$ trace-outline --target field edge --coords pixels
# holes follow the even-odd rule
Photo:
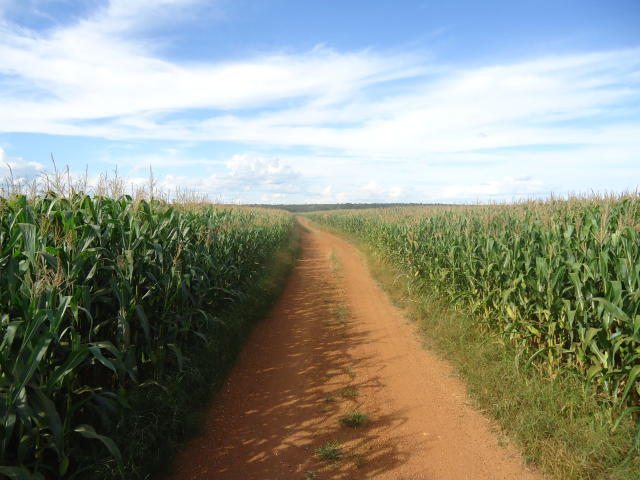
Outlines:
[[[111,457],[106,456],[97,460],[84,474],[99,480],[118,478],[137,479],[163,478],[169,473],[177,451],[190,439],[200,433],[209,405],[224,383],[254,325],[266,316],[279,297],[300,255],[300,226],[295,222],[287,242],[275,251],[243,296],[242,301],[215,315],[220,324],[225,324],[228,336],[222,341],[212,335],[208,344],[195,342],[193,351],[184,359],[185,368],[168,374],[163,388],[149,387],[137,390],[130,398],[130,408],[113,439],[121,446],[124,466],[123,472],[119,473]]]
[[[370,273],[397,306],[401,307],[410,321],[416,324],[425,347],[451,363],[466,386],[475,406],[495,422],[504,440],[513,442],[522,453],[527,463],[541,470],[551,480],[640,480],[640,456],[627,453],[635,451],[633,444],[634,424],[629,418],[612,433],[611,411],[595,400],[593,392],[585,389],[580,378],[568,370],[551,377],[545,372],[530,368],[525,371],[517,353],[497,335],[479,328],[470,313],[454,307],[435,293],[425,284],[418,286],[409,280],[406,273],[385,261],[379,253],[359,239],[338,229],[318,224],[305,216],[317,228],[340,236],[356,246],[365,257]]]

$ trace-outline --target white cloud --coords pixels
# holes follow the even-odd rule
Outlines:
[[[14,117],[3,126],[7,130],[25,128],[53,133],[105,136],[111,138],[149,138],[187,140],[224,140],[271,146],[300,146],[338,149],[347,154],[393,157],[403,156],[422,157],[435,153],[543,144],[639,145],[640,122],[627,119],[614,122],[607,117],[625,109],[633,117],[634,102],[639,96],[637,88],[639,50],[552,59],[466,71],[451,71],[438,81],[420,81],[401,94],[384,98],[366,97],[366,84],[377,80],[367,76],[370,69],[357,67],[365,64],[374,71],[385,71],[383,58],[368,64],[367,55],[343,54],[322,51],[296,57],[268,57],[244,64],[210,67],[230,80],[216,86],[217,95],[206,93],[197,72],[185,71],[185,94],[170,94],[182,68],[177,66],[176,78],[169,74],[155,80],[153,72],[143,73],[135,86],[135,73],[124,90],[101,94],[107,106],[92,105],[91,94],[64,102],[30,108],[24,102],[13,105]],[[197,121],[185,119],[163,121],[161,111],[206,105],[222,108],[258,107],[267,104],[277,106],[269,113],[229,113]],[[102,125],[75,126],[70,117],[97,118],[117,111],[125,114]],[[287,96],[308,96],[309,100],[293,108],[276,102]],[[341,89],[350,91],[354,99],[335,101],[329,92]],[[591,121],[591,125],[574,125],[571,120]],[[310,85],[297,79],[314,77]],[[385,67],[391,72],[395,67],[392,63]],[[352,70],[350,80],[348,74],[334,74]],[[64,110],[66,118],[56,118]],[[144,86],[148,93],[137,93]],[[147,83],[155,85],[153,89],[146,88]],[[332,81],[340,77],[337,87]],[[156,113],[135,113],[142,110]]]
[[[170,168],[183,168],[193,166],[199,166],[205,168],[209,168],[224,164],[225,162],[221,160],[215,160],[204,157],[194,157],[177,148],[165,148],[153,153],[132,154],[122,153],[115,154],[111,152],[96,153],[97,158],[103,163],[111,164],[116,168],[120,168],[125,167],[128,175],[137,175],[141,172],[147,172],[155,170]]]
[[[45,133],[123,139],[236,142],[238,152],[259,152],[234,156],[226,164],[227,171],[191,179],[178,170],[186,165],[219,166],[220,162],[204,158],[192,158],[176,150],[134,156],[104,157],[109,161],[129,165],[132,178],[149,165],[175,170],[161,179],[165,187],[185,186],[213,195],[236,199],[308,199],[312,201],[411,201],[517,197],[559,190],[628,186],[638,171],[640,144],[640,48],[544,57],[470,68],[442,64],[415,52],[338,51],[323,47],[296,53],[273,52],[231,61],[178,62],[164,57],[154,29],[190,16],[211,4],[203,0],[112,0],[75,23],[38,33],[0,21],[0,131]],[[292,147],[302,147],[307,154],[294,155]],[[552,147],[574,145],[564,150]]]
[[[105,33],[110,34],[129,31],[130,30],[137,31],[150,28],[157,24],[177,21],[188,18],[194,14],[194,7],[206,5],[208,10],[215,8],[215,2],[200,0],[111,0],[105,7],[94,14],[82,26]]]
[[[204,2],[192,0],[164,0],[160,2],[112,0],[106,7],[97,10],[91,16],[72,25],[44,32],[33,32],[9,25],[0,25],[0,74],[16,76],[21,82],[17,88],[0,93],[3,98],[2,117],[6,119],[10,113],[11,121],[0,121],[2,131],[34,131],[58,134],[79,134],[115,137],[157,137],[158,129],[152,114],[195,108],[233,109],[254,108],[285,99],[309,97],[320,104],[346,98],[355,90],[368,84],[415,74],[414,62],[405,55],[392,59],[366,51],[340,53],[320,47],[303,54],[289,55],[276,52],[251,59],[222,62],[176,63],[158,57],[158,37],[146,38],[139,33],[155,21],[174,21],[178,12]],[[76,125],[75,120],[111,119],[104,126]],[[190,128],[177,128],[164,124],[175,132],[170,138],[190,136]],[[135,36],[124,34],[124,30],[140,34]]]
[[[334,186],[332,185],[327,185],[319,189],[319,191],[314,192],[310,192],[303,203],[344,203],[350,201],[346,192],[340,191],[335,191]]]
[[[396,202],[400,201],[408,195],[410,189],[400,186],[392,186],[388,187],[380,185],[376,180],[370,180],[365,184],[360,186],[355,190],[353,202],[378,202],[382,201],[387,202]]]
[[[118,138],[157,138],[183,140],[227,140],[273,146],[306,146],[340,149],[348,153],[393,156],[420,156],[434,152],[457,151],[541,143],[602,143],[610,133],[600,128],[590,129],[548,124],[562,120],[598,118],[614,108],[630,108],[639,97],[640,49],[547,58],[472,69],[453,69],[426,63],[417,55],[380,54],[371,51],[337,52],[322,47],[296,55],[274,53],[244,60],[182,64],[159,58],[154,42],[123,34],[123,30],[140,32],[150,23],[166,21],[203,3],[197,0],[163,0],[159,2],[114,0],[76,24],[40,34],[7,25],[0,27],[0,72],[19,79],[0,93],[0,131],[23,131]],[[401,78],[414,78],[413,83],[393,94],[369,94],[367,88]],[[196,108],[218,109],[227,112],[193,121],[183,111]],[[625,135],[626,140],[639,137],[638,122],[628,125],[613,125],[606,128]],[[244,109],[257,109],[268,106],[268,113],[244,113]],[[164,119],[167,112],[175,114],[173,120]],[[283,100],[298,99],[293,107]],[[424,73],[436,74],[424,79]]]
[[[22,185],[28,183],[37,178],[45,172],[45,168],[41,163],[26,161],[22,158],[16,157],[10,157],[6,154],[4,149],[0,147],[0,184],[5,185],[12,183]]]
[[[81,189],[88,192],[102,192],[116,195],[112,189],[114,185],[120,185],[117,194],[125,193],[135,195],[140,193],[149,194],[153,185],[154,194],[172,199],[179,193],[190,193],[216,201],[227,203],[277,203],[292,194],[299,194],[306,185],[307,179],[288,165],[284,164],[277,158],[270,158],[244,154],[233,156],[223,163],[225,167],[222,172],[205,175],[188,175],[172,173],[158,174],[152,171],[142,172],[137,167],[127,172],[117,171],[104,172],[99,174],[65,170],[59,173],[60,187],[66,191],[70,189]],[[18,186],[30,185],[35,179],[39,190],[49,188],[47,179],[54,181],[56,176],[42,165],[34,162],[27,162],[20,158],[9,158],[0,147],[0,198],[10,184]],[[219,165],[220,161],[211,163]]]
[[[171,194],[178,190],[188,190],[206,196],[210,199],[231,202],[256,203],[268,198],[270,203],[274,203],[288,195],[301,193],[307,181],[301,174],[276,158],[269,158],[244,154],[232,156],[226,163],[226,171],[209,175],[192,176],[171,174],[163,175],[156,179],[158,188],[167,193]],[[148,178],[142,177],[130,177],[126,180],[131,184],[142,185],[148,184]]]
[[[477,184],[455,185],[449,185],[436,190],[432,193],[432,197],[442,200],[466,201],[473,200],[487,199],[492,200],[511,200],[521,198],[529,198],[541,193],[549,193],[542,181],[528,177],[517,178],[508,177]]]
[[[294,171],[290,166],[281,164],[279,159],[272,159],[261,157],[255,157],[237,154],[232,157],[227,163],[229,171],[225,178],[226,183],[256,185],[279,185],[292,183],[300,177],[300,174]]]

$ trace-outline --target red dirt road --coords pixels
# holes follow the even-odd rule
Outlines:
[[[339,237],[305,226],[310,229],[302,235],[303,254],[283,294],[270,315],[255,328],[223,390],[214,401],[202,435],[190,442],[176,460],[172,480],[219,479],[263,480],[292,479],[540,480],[544,477],[527,470],[513,448],[501,446],[488,420],[468,405],[464,387],[448,365],[423,348],[414,327],[408,323],[371,278],[359,251]],[[355,411],[368,414],[370,423],[353,429],[339,424],[341,416]],[[322,460],[315,451],[333,440],[341,446],[342,458],[338,461]]]

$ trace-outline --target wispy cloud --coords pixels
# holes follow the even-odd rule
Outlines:
[[[482,198],[489,199],[516,198],[522,197],[527,198],[533,197],[540,193],[544,193],[544,186],[542,182],[529,177],[515,178],[507,177],[505,178],[489,181],[485,183],[461,185],[450,185],[443,187],[438,191],[434,192],[433,196],[437,198],[446,199],[462,199],[473,200]]]
[[[590,171],[597,170],[604,157],[629,168],[640,161],[640,48],[543,57],[473,68],[447,64],[424,52],[340,51],[322,45],[307,51],[277,51],[226,61],[183,62],[166,58],[151,30],[174,20],[184,19],[211,3],[199,0],[111,0],[72,24],[36,32],[5,21],[0,23],[0,132],[29,132],[122,139],[228,142],[238,145],[238,155],[226,164],[227,171],[193,179],[174,173],[167,176],[167,186],[183,182],[209,192],[219,191],[256,198],[244,187],[259,184],[260,195],[275,199],[307,190],[309,198],[409,200],[516,196],[581,186],[569,179],[563,184],[557,180],[577,164]],[[187,157],[179,151],[163,151],[126,160],[133,174],[145,166],[220,165],[220,160]],[[362,165],[379,167],[379,175],[370,175]],[[274,163],[274,151],[282,152],[282,163]],[[316,189],[301,188],[313,180],[318,182]],[[328,178],[336,173],[345,179],[337,181]],[[554,169],[554,174],[545,171],[540,165]],[[296,148],[310,154],[292,154]],[[264,150],[272,153],[245,155]],[[483,166],[482,173],[469,171]]]
[[[156,122],[164,113],[196,108],[208,108],[226,111],[264,107],[283,100],[310,98],[317,104],[325,104],[345,99],[364,86],[416,74],[414,62],[405,55],[392,59],[370,52],[337,52],[320,47],[301,54],[289,55],[276,52],[250,59],[216,63],[179,64],[159,58],[154,42],[122,34],[122,30],[143,30],[159,11],[162,19],[172,18],[174,10],[198,3],[193,0],[165,0],[157,3],[140,1],[126,2],[117,0],[72,26],[39,33],[8,25],[0,26],[0,73],[20,80],[2,92],[4,113],[11,113],[11,119],[0,124],[3,131],[35,131],[59,134],[81,134],[120,137],[155,137],[163,133],[157,129],[177,127],[171,137],[201,137],[192,126]],[[77,120],[109,119],[102,126],[78,125]]]

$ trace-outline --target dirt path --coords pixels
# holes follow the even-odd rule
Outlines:
[[[303,254],[283,295],[268,318],[255,328],[221,395],[214,402],[202,436],[193,440],[177,458],[173,480],[214,479],[378,479],[409,480],[490,479],[539,480],[543,477],[529,472],[514,449],[501,446],[488,421],[468,405],[464,387],[445,363],[423,349],[413,327],[406,322],[369,275],[362,256],[353,246],[333,235],[310,228],[302,237]],[[366,413],[370,420],[368,425],[352,428],[339,424],[341,416],[354,412]],[[340,461],[323,460],[317,450],[331,442],[340,445]],[[325,448],[326,455],[337,451]]]

